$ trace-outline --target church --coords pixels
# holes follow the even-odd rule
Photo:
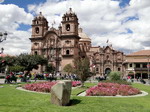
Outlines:
[[[119,71],[123,73],[124,73],[125,69],[123,65],[124,59],[125,61],[125,56],[123,52],[119,51],[113,49],[112,45],[108,45],[104,47],[96,46],[98,47],[93,47],[91,44],[91,39],[83,32],[82,28],[79,28],[79,24],[77,15],[73,12],[71,8],[63,15],[61,23],[58,29],[53,28],[53,27],[49,28],[47,19],[41,13],[32,20],[32,34],[30,39],[32,44],[31,47],[31,54],[36,55],[41,55],[48,59],[48,62],[52,64],[56,67],[56,71],[64,72],[63,71],[63,69],[65,65],[69,64],[73,65],[73,62],[75,58],[80,57],[85,58],[83,57],[88,57],[90,60],[90,67],[91,71],[96,73],[98,75],[104,75],[109,73],[112,71]],[[45,70],[45,68],[41,66],[40,65],[38,72],[41,72]]]

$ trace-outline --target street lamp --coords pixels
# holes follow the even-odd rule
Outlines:
[[[6,40],[8,34],[7,33],[7,32],[4,33],[0,32],[0,43],[4,41],[5,40]],[[0,54],[2,54],[4,50],[4,48],[1,48],[1,50]]]
[[[2,46],[0,54],[2,54],[4,50],[4,48]]]
[[[150,77],[149,70],[150,66],[149,61],[149,55],[148,58],[148,66],[147,64],[148,72],[148,84],[150,84]]]
[[[8,34],[7,33],[7,32],[4,33],[0,32],[0,43],[4,41],[5,40],[6,40]]]

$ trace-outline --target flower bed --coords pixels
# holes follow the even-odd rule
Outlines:
[[[72,87],[80,86],[81,84],[81,82],[79,81],[72,81]]]
[[[122,84],[112,83],[99,83],[98,85],[90,88],[86,91],[86,96],[115,96],[117,95],[126,96],[139,94],[141,93],[139,89],[135,88],[134,88],[131,86]]]
[[[51,87],[57,83],[58,82],[40,82],[40,83],[26,84],[23,86],[24,89],[33,91],[42,92],[50,92],[51,91]],[[79,81],[72,81],[72,87],[75,87],[81,85],[81,82]]]

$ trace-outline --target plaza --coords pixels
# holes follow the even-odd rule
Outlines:
[[[75,111],[84,112],[150,112],[150,43],[150,37],[149,28],[150,18],[148,14],[150,10],[150,2],[145,0],[76,0],[57,0],[59,1],[51,0],[24,1],[16,0],[12,1],[2,0],[0,2],[0,87],[0,112],[77,112]]]

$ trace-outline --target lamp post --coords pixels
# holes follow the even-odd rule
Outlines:
[[[150,66],[149,61],[149,55],[148,58],[148,66],[147,64],[148,72],[148,84],[150,84],[150,77],[149,70]]]
[[[6,40],[8,34],[7,33],[7,32],[4,33],[0,32],[0,43],[4,41],[5,40]],[[4,49],[2,46],[0,53],[1,55],[3,53]],[[6,65],[5,72],[5,76],[7,71],[7,67]]]
[[[7,32],[4,33],[0,32],[0,43],[4,41],[5,40],[6,40],[8,34],[7,33]]]
[[[6,40],[8,34],[7,33],[7,32],[4,33],[0,32],[0,43],[4,41],[5,40]],[[4,48],[2,46],[0,54],[2,54],[4,50]]]
[[[0,54],[2,54],[4,50],[4,48],[2,46]]]

